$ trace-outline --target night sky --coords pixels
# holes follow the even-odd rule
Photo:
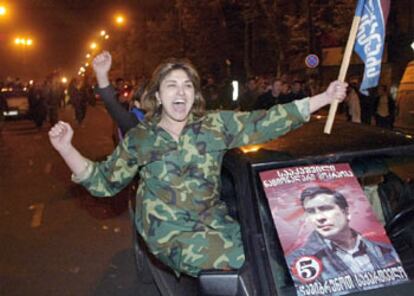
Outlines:
[[[0,51],[1,66],[0,71],[0,80],[8,76],[14,77],[18,76],[27,79],[41,79],[53,71],[58,70],[69,76],[74,74],[79,68],[88,50],[88,42],[92,40],[93,36],[97,36],[100,29],[113,27],[113,15],[118,11],[131,14],[138,9],[145,13],[153,12],[157,1],[148,1],[138,0],[134,1],[78,0],[9,0],[7,4],[10,12],[7,19],[0,21],[0,36],[1,40]],[[19,35],[32,36],[35,46],[25,49],[17,47],[13,44],[14,37]]]

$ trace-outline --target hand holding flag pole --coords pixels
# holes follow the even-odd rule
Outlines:
[[[386,21],[388,16],[390,4],[390,0],[358,0],[355,14],[343,58],[338,79],[344,83],[349,65],[354,45],[356,51],[365,65],[364,75],[362,83],[360,88],[361,92],[366,92],[368,88],[377,87],[380,76],[381,63],[384,46]],[[330,134],[339,101],[334,101],[330,107],[328,118],[324,130],[325,134]],[[357,43],[355,46],[355,40]]]

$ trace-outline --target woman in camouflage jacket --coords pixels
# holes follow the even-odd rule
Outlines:
[[[239,269],[244,261],[244,254],[239,225],[228,213],[226,206],[219,198],[220,186],[220,169],[223,156],[228,149],[249,144],[261,143],[278,137],[308,121],[311,113],[330,103],[335,99],[343,101],[347,84],[338,81],[332,82],[325,92],[315,96],[283,105],[276,105],[268,110],[248,112],[219,111],[205,112],[198,73],[188,61],[172,60],[160,65],[155,71],[143,100],[146,116],[145,121],[130,130],[112,154],[103,162],[93,162],[82,156],[72,144],[73,131],[69,124],[60,121],[49,131],[50,142],[61,155],[73,173],[73,180],[83,185],[95,196],[112,196],[124,188],[138,172],[140,177],[136,197],[136,226],[152,253],[175,271],[197,276],[202,269]],[[114,92],[107,75],[111,65],[111,56],[105,52],[95,57],[94,65],[101,96],[113,96]]]

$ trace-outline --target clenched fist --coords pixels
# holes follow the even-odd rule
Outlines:
[[[62,154],[69,150],[72,146],[72,141],[73,135],[74,133],[72,128],[68,123],[61,121],[60,121],[52,127],[48,133],[50,141],[52,145],[58,152]]]
[[[112,58],[109,52],[105,51],[103,51],[103,52],[97,55],[93,60],[92,65],[96,75],[100,75],[107,74],[109,71],[111,67],[112,62]]]

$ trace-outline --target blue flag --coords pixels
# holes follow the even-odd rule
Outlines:
[[[355,45],[355,50],[365,65],[364,76],[359,90],[363,93],[367,93],[367,89],[377,86],[380,78],[382,57],[384,48],[386,22],[389,12],[390,0],[359,0],[357,6],[355,15],[361,17],[360,23],[358,29]]]

